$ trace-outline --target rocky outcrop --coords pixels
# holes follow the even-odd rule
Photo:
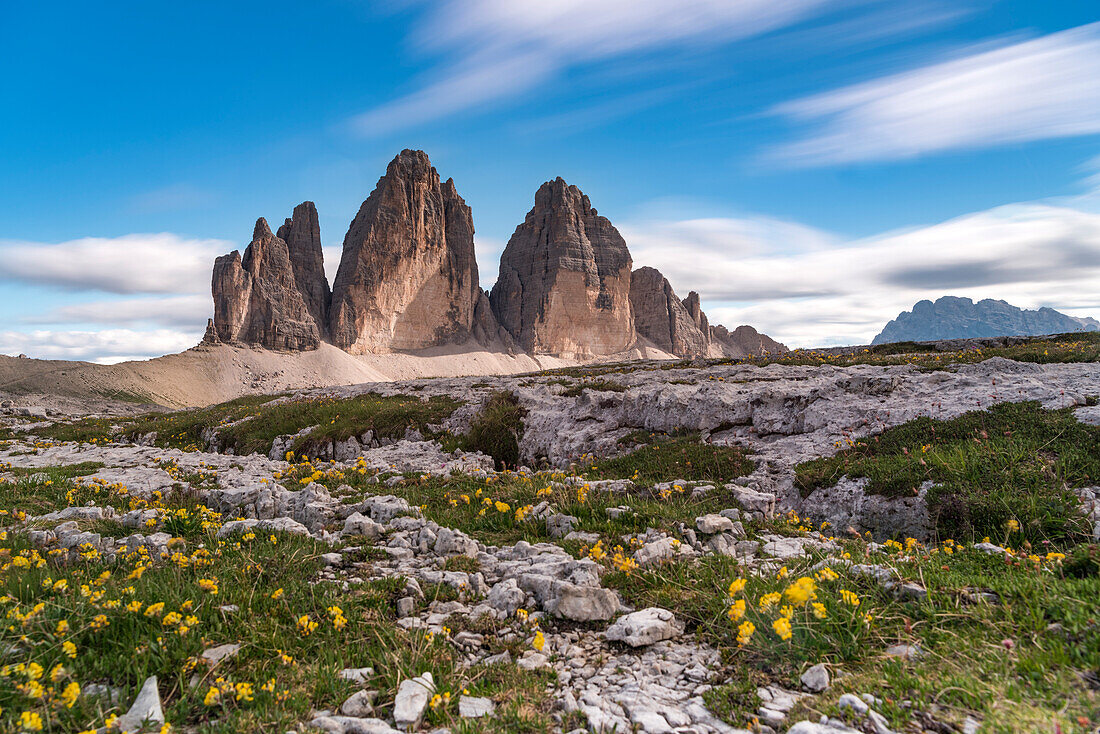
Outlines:
[[[307,201],[295,207],[292,217],[287,219],[275,235],[286,243],[296,283],[308,310],[323,333],[327,331],[328,315],[331,293],[325,273],[317,210],[313,202]]]
[[[686,309],[693,322],[701,332],[709,337],[710,331],[710,326],[706,315],[702,312],[699,294],[695,291],[690,291],[687,297],[682,302],[683,307]]]
[[[560,178],[543,184],[536,194],[535,204],[509,240],[501,260],[499,275],[490,295],[492,309],[502,327],[509,332],[523,349],[533,354],[549,354],[581,359],[618,353],[634,346],[636,335],[630,300],[631,258],[624,240],[608,219],[598,215],[586,195]]]
[[[243,257],[236,251],[216,259],[212,279],[212,287],[215,309],[213,330],[219,342],[258,345],[272,349],[293,350],[317,349],[321,340],[321,329],[299,290],[287,242],[272,234],[265,219],[261,218],[256,223],[252,240]]]
[[[631,281],[630,298],[633,310],[635,327],[639,336],[648,340],[658,348],[681,357],[691,358],[709,355],[709,334],[701,330],[696,319],[677,297],[667,279],[656,268],[642,267],[633,272]],[[706,318],[698,308],[698,295],[693,293],[698,316],[705,323]]]
[[[329,323],[332,343],[354,354],[419,349],[471,338],[477,304],[481,297],[474,250],[472,214],[450,179],[443,183],[424,152],[404,150],[394,159],[354,219],[344,240],[342,260],[334,283]]]
[[[1100,330],[1100,323],[1096,319],[1072,317],[1046,307],[1035,310],[1023,310],[1000,300],[985,299],[976,303],[968,298],[945,296],[934,301],[922,300],[915,304],[912,311],[903,312],[888,324],[873,340],[872,345],[903,341],[932,341],[944,339],[994,337],[999,336],[1028,336]]]
[[[638,334],[663,350],[683,358],[710,357],[714,358],[731,357],[744,358],[786,352],[788,348],[749,326],[741,326],[731,332],[721,325],[711,326],[706,315],[701,309],[699,294],[693,291],[683,301],[679,301],[668,281],[656,269],[644,267],[634,271],[632,279],[631,298]]]
[[[747,357],[779,354],[789,351],[785,345],[759,332],[753,327],[746,325],[739,326],[731,332],[721,325],[712,326],[710,332],[712,345],[722,352],[722,356],[735,357]]]

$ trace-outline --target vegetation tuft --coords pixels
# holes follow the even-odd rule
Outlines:
[[[724,483],[751,473],[754,466],[742,447],[716,445],[702,442],[697,434],[648,434],[634,433],[627,440],[645,443],[626,454],[594,463],[585,471],[590,477],[605,479],[629,478],[644,485],[677,480]]]
[[[527,412],[520,404],[516,395],[510,391],[498,391],[491,394],[487,402],[477,416],[471,421],[469,432],[460,438],[460,446],[467,451],[479,451],[493,458],[498,469],[517,468],[520,461],[520,450],[519,446],[524,430],[523,420]]]
[[[1011,522],[1018,522],[1025,539],[1033,543],[1077,536],[1085,530],[1084,518],[1076,510],[1079,501],[1070,488],[1094,485],[1100,480],[1100,429],[1077,422],[1071,409],[1044,410],[1035,402],[997,404],[987,411],[974,411],[946,421],[922,417],[853,444],[834,456],[814,460],[796,466],[796,483],[804,497],[820,487],[832,486],[843,476],[868,479],[867,492],[892,497],[915,496],[924,482],[934,483],[927,496],[940,537],[969,539],[1000,535]]]

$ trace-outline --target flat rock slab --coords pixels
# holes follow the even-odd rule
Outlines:
[[[158,689],[156,676],[151,676],[144,681],[143,685],[130,709],[123,715],[118,718],[116,724],[118,731],[138,731],[144,722],[154,722],[159,725],[163,725],[165,721]]]

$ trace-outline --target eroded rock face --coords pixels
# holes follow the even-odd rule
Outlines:
[[[758,332],[755,328],[745,325],[740,326],[731,332],[721,325],[711,327],[711,342],[720,346],[724,356],[736,357],[755,356],[783,353],[789,351],[786,346],[765,335]]]
[[[635,327],[639,336],[648,339],[658,348],[681,357],[691,358],[708,355],[709,340],[707,332],[700,329],[696,320],[682,302],[677,297],[667,279],[655,268],[643,267],[633,271],[631,283],[630,298],[634,314]],[[706,323],[706,318],[698,308],[698,295],[693,293],[698,316]]]
[[[295,207],[292,217],[287,219],[275,235],[286,243],[297,286],[310,313],[323,333],[327,331],[329,305],[331,298],[331,291],[325,273],[317,210],[313,202],[307,201]]]
[[[502,327],[510,333],[524,350],[534,354],[552,354],[572,358],[586,358],[622,352],[635,344],[636,336],[630,300],[631,258],[624,240],[608,219],[597,214],[586,195],[560,178],[542,185],[535,196],[535,204],[511,238],[501,258],[500,274],[490,296],[491,307]]]
[[[475,310],[481,295],[474,252],[472,214],[450,179],[443,183],[424,152],[404,150],[393,161],[352,222],[344,241],[342,260],[334,283],[329,325],[332,343],[354,354],[419,349],[469,339],[475,324]]]
[[[214,331],[220,342],[260,345],[271,349],[298,350],[317,349],[321,340],[321,330],[298,288],[287,242],[272,234],[265,219],[261,218],[256,223],[251,244],[247,247],[243,258],[235,251],[216,259],[212,279],[212,289],[215,306]]]

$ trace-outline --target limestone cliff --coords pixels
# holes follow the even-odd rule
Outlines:
[[[327,330],[328,316],[331,293],[325,273],[317,211],[313,202],[307,201],[295,207],[292,217],[287,219],[275,235],[286,243],[297,287],[305,302],[308,310],[322,331],[322,337]]]
[[[472,214],[450,179],[443,183],[424,152],[404,150],[389,164],[388,169],[355,217],[344,240],[342,257],[333,288],[329,322],[329,336],[335,345],[355,354],[418,349],[470,339],[474,329],[477,304],[481,296],[474,252]]]
[[[514,337],[522,349],[533,354],[547,354],[582,359],[614,354],[634,346],[636,335],[630,300],[631,260],[625,241],[607,218],[600,216],[580,190],[559,178],[543,184],[536,194],[534,206],[514,232],[501,258],[499,277],[490,294],[491,307],[502,327]]]
[[[630,298],[633,310],[635,327],[639,336],[649,340],[658,348],[681,357],[690,358],[708,356],[709,334],[700,329],[689,310],[677,297],[667,279],[655,268],[643,267],[634,271],[632,275]]]
[[[287,242],[272,234],[265,219],[261,218],[256,223],[252,240],[243,257],[236,251],[216,259],[213,272],[212,287],[215,309],[213,330],[220,342],[258,345],[272,349],[299,350],[317,349],[321,340],[321,330],[298,287]]]

